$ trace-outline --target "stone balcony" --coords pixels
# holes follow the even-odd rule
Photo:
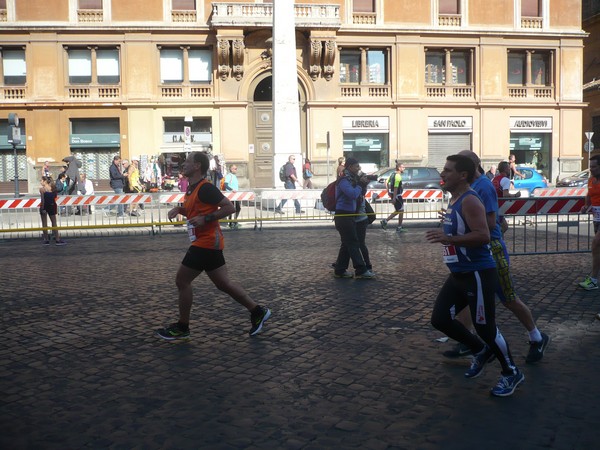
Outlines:
[[[265,27],[272,26],[273,16],[273,4],[213,2],[212,5],[212,13],[210,22],[213,27]],[[296,28],[338,28],[341,26],[339,5],[323,4],[295,4],[294,7]]]

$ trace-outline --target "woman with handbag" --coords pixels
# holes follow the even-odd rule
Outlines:
[[[312,170],[312,166],[310,161],[307,157],[303,166],[303,180],[304,178],[303,187],[305,189],[313,189],[312,179],[313,175]]]

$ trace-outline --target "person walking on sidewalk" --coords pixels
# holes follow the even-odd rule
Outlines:
[[[288,157],[288,161],[285,165],[285,176],[284,189],[296,189],[296,183],[298,180],[296,169],[294,165],[295,157],[293,154]],[[283,199],[280,203],[275,209],[275,212],[279,214],[284,214],[282,210],[288,199]],[[305,212],[301,208],[300,202],[296,199],[294,199],[294,203],[295,209],[296,214],[301,214]]]
[[[477,168],[475,172],[471,187],[479,196],[484,206],[488,225],[490,232],[490,243],[492,254],[498,274],[499,282],[496,293],[503,306],[510,310],[513,314],[518,319],[528,332],[530,348],[526,359],[526,363],[535,363],[541,360],[550,341],[550,337],[538,329],[530,309],[520,298],[515,289],[510,271],[510,263],[508,251],[504,241],[498,218],[498,200],[495,187],[483,173],[479,157],[473,151],[465,150],[458,153],[471,159]],[[462,344],[458,343],[455,349],[443,353],[445,357],[457,357],[469,354],[469,349]],[[468,311],[464,310],[455,316],[469,329],[473,329],[473,325]]]
[[[125,185],[126,176],[122,174],[121,165],[121,159],[119,155],[115,155],[113,158],[113,162],[110,167],[109,171],[110,181],[110,185],[113,190],[116,194],[123,194]],[[123,204],[119,203],[117,207],[117,217],[124,217],[124,208]],[[112,210],[113,206],[110,206],[111,210]]]
[[[396,164],[396,171],[392,173],[386,182],[386,188],[391,199],[392,199],[394,207],[394,212],[391,213],[388,218],[380,222],[381,226],[384,230],[387,229],[388,222],[398,215],[398,225],[395,232],[402,232],[407,231],[402,227],[404,208],[404,201],[402,196],[403,192],[402,181],[402,175],[405,169],[404,165],[398,161]]]
[[[229,168],[229,173],[225,177],[224,186],[224,190],[227,192],[236,193],[239,189],[239,182],[237,176],[237,171],[238,169],[236,164],[231,164]],[[240,228],[240,224],[237,220],[241,211],[241,201],[233,201],[232,203],[235,209],[235,216],[229,216],[230,221],[228,226],[232,229],[236,230]]]
[[[356,217],[366,192],[366,187],[369,181],[365,176],[359,177],[360,163],[354,158],[346,158],[344,176],[338,179],[336,186],[336,204],[334,220],[336,229],[340,233],[341,244],[337,259],[334,265],[334,277],[339,278],[348,278],[371,279],[375,277],[374,273],[368,269],[361,250],[361,242],[358,235]],[[355,272],[354,275],[347,270],[351,258]]]
[[[52,178],[43,176],[41,182],[41,186],[39,190],[41,198],[40,205],[40,214],[43,229],[48,227],[48,218],[49,216],[52,226],[55,239],[55,244],[58,246],[66,245],[65,241],[61,240],[59,231],[57,228],[57,202],[56,204],[57,190],[56,185]],[[43,245],[48,246],[50,245],[50,240],[48,231],[44,229],[42,233],[43,235]]]
[[[598,276],[600,272],[600,155],[595,155],[590,158],[590,176],[588,182],[588,192],[585,199],[585,204],[581,213],[593,213],[593,222],[595,235],[592,242],[592,266],[590,274],[578,285],[585,290],[594,290],[598,289]],[[600,314],[596,317],[600,320]]]
[[[189,185],[185,194],[183,206],[176,206],[167,213],[170,221],[180,214],[187,217],[188,234],[191,244],[176,274],[176,284],[179,295],[179,321],[156,331],[157,336],[166,340],[188,339],[190,335],[190,317],[193,300],[192,282],[204,271],[216,287],[230,296],[250,312],[251,327],[249,333],[252,336],[260,332],[265,322],[271,315],[270,309],[259,305],[253,301],[242,287],[230,279],[228,273],[223,254],[223,235],[218,220],[234,213],[235,208],[219,189],[208,180],[209,158],[205,152],[192,152],[183,163],[183,174],[189,179]]]
[[[450,155],[447,159],[441,175],[444,182],[444,188],[453,195],[445,213],[442,227],[426,231],[426,239],[432,243],[441,243],[443,247],[443,259],[451,272],[437,296],[431,318],[431,324],[451,338],[468,346],[474,354],[470,368],[464,374],[466,378],[474,378],[480,376],[486,364],[495,356],[503,367],[499,382],[491,390],[491,395],[503,397],[512,395],[519,384],[524,381],[524,376],[513,361],[507,342],[496,326],[494,294],[498,279],[495,263],[489,249],[490,235],[484,207],[476,192],[470,188],[476,168],[472,160],[464,155]],[[458,312],[468,307],[478,336],[474,335],[460,322],[454,318],[454,312]]]

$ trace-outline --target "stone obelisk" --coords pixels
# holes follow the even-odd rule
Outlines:
[[[274,155],[273,168],[274,186],[280,187],[284,184],[279,179],[279,168],[287,162],[289,155],[296,155],[295,165],[298,176],[301,181],[301,167],[302,163],[301,154],[300,121],[298,97],[298,88],[296,58],[295,22],[294,5],[294,0],[278,0],[273,2],[273,85],[273,110],[274,124],[273,147]]]

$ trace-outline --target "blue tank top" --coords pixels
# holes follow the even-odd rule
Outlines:
[[[489,244],[477,247],[462,247],[454,245],[444,245],[444,261],[451,272],[469,272],[497,267],[492,256]],[[473,195],[479,198],[475,191],[470,190],[465,193],[447,209],[444,219],[443,228],[445,234],[451,236],[464,235],[471,231],[468,226],[462,214],[462,202],[468,195]]]

